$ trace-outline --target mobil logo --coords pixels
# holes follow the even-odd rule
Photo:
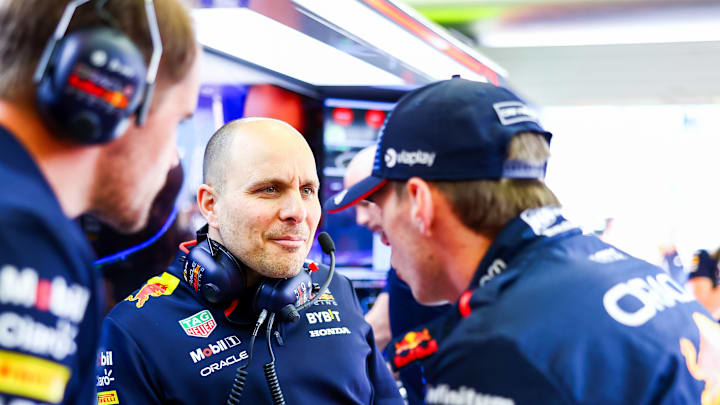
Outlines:
[[[190,357],[194,363],[196,363],[215,354],[217,354],[229,349],[240,344],[241,342],[237,336],[233,335],[218,340],[213,344],[212,342],[206,346],[197,348],[189,353]]]

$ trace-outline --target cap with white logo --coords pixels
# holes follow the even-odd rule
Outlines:
[[[522,132],[533,132],[543,135],[549,143],[552,135],[540,126],[535,115],[521,99],[507,89],[490,84],[453,77],[452,79],[433,83],[407,93],[388,116],[380,131],[380,138],[371,175],[327,201],[323,206],[328,213],[338,212],[368,197],[383,186],[389,180],[406,180],[414,176],[433,181],[457,181],[483,179],[518,178],[544,178],[546,164],[536,165],[521,161],[506,159],[508,145],[513,136]]]

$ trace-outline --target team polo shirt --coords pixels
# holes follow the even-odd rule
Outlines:
[[[168,271],[151,279],[137,291],[115,307],[105,319],[99,357],[106,360],[98,370],[98,402],[126,404],[225,404],[238,368],[248,361],[250,336],[256,316],[250,312],[252,296],[240,297],[240,303],[232,310],[211,305],[199,296],[182,277],[182,264],[177,259]],[[313,305],[300,312],[300,319],[295,322],[282,322],[273,328],[270,338],[275,358],[276,373],[287,404],[403,404],[396,385],[380,353],[376,348],[370,326],[365,322],[355,293],[349,281],[343,276],[335,275],[326,293]],[[265,324],[256,339],[241,402],[249,404],[272,404],[262,365],[270,362]],[[312,275],[313,282],[320,284],[326,279],[327,268],[323,266]]]
[[[90,267],[95,256],[79,228],[65,216],[51,188],[28,153],[8,131],[0,127],[0,183],[4,187],[0,197],[0,243],[3,247],[0,257],[0,405],[58,404],[91,404],[94,400],[96,348],[99,339],[102,310],[102,300],[99,274]]]
[[[720,342],[720,327],[694,297],[662,270],[582,232],[562,216],[556,207],[527,210],[504,227],[482,259],[468,291],[462,295],[452,313],[436,323],[409,333],[391,345],[394,365],[401,366],[417,361],[423,364],[427,381],[426,404],[541,404],[545,405],[562,404],[711,404],[720,402]]]

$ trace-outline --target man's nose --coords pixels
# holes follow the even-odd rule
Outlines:
[[[307,209],[304,201],[299,191],[287,192],[282,201],[282,206],[280,210],[280,218],[284,221],[290,220],[297,223],[304,221],[307,215]]]
[[[360,206],[356,206],[356,223],[361,226],[366,226],[369,222],[369,216],[366,209],[364,207]]]

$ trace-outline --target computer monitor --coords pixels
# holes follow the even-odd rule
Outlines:
[[[323,137],[324,156],[323,173],[323,183],[321,191],[321,201],[325,200],[343,189],[343,179],[347,166],[356,153],[366,147],[377,143],[380,129],[389,111],[394,107],[394,103],[363,100],[341,99],[332,98],[325,100],[323,114],[324,118]],[[355,221],[355,209],[351,208],[334,214],[326,215],[323,224],[323,229],[333,237],[337,248],[336,263],[338,267],[352,268],[354,267],[383,272],[390,268],[390,249],[380,242],[380,238],[365,227],[357,225]]]

